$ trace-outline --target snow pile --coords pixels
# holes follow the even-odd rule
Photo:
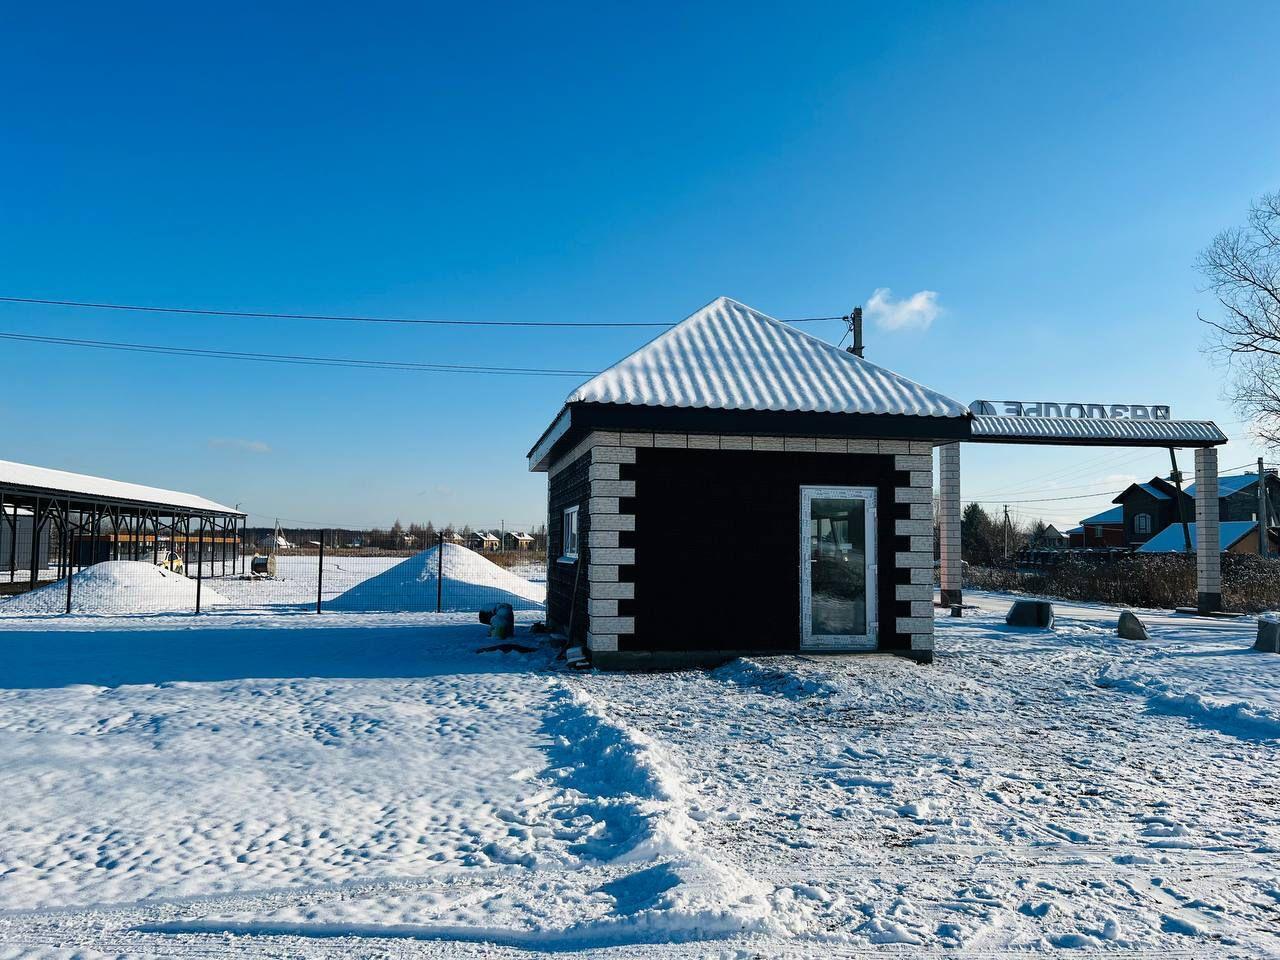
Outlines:
[[[194,612],[197,584],[191,579],[148,562],[117,560],[98,563],[75,573],[72,578],[72,612],[78,614],[130,614]],[[63,580],[0,602],[0,615],[22,615],[63,614],[66,610],[66,584]],[[201,607],[228,603],[227,599],[204,584],[201,591]]]
[[[545,586],[533,584],[493,563],[486,558],[458,544],[446,543],[440,546],[421,551],[382,573],[363,581],[324,605],[330,611],[390,611],[419,612],[436,610],[438,589],[442,609],[471,611],[490,604],[508,603],[518,610],[541,609],[545,599]]]
[[[1153,711],[1185,717],[1226,732],[1249,738],[1264,739],[1280,739],[1280,697],[1274,701],[1229,699],[1230,691],[1221,691],[1228,696],[1208,694],[1190,689],[1176,677],[1165,679],[1144,676],[1142,672],[1111,663],[1104,666],[1097,676],[1098,686],[1134,693],[1145,697]]]

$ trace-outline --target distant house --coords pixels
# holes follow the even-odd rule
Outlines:
[[[1037,546],[1044,549],[1065,549],[1069,543],[1069,539],[1067,535],[1057,529],[1055,525],[1049,524],[1037,539]]]
[[[1173,525],[1181,526],[1184,519],[1191,524],[1195,519],[1195,483],[1188,486],[1180,494],[1175,486],[1164,478],[1154,477],[1149,482],[1132,484],[1112,501],[1122,506],[1125,542],[1136,549]],[[1257,473],[1219,477],[1219,520],[1223,522],[1256,522],[1258,518]],[[1273,472],[1266,475],[1269,526],[1275,527],[1280,519],[1277,515],[1280,504],[1280,479]],[[1184,540],[1179,532],[1179,543]]]
[[[501,542],[499,538],[492,533],[484,531],[477,531],[472,533],[467,545],[473,550],[477,552],[498,552],[501,547]]]
[[[1122,506],[1125,545],[1136,547],[1148,541],[1173,523],[1181,523],[1182,519],[1193,521],[1195,516],[1194,498],[1185,491],[1180,493],[1174,485],[1161,478],[1153,477],[1149,482],[1132,484],[1111,501]]]
[[[1070,544],[1071,548],[1101,549],[1126,546],[1123,507],[1115,507],[1080,521],[1080,526],[1069,532]]]
[[[514,551],[526,551],[533,549],[534,538],[523,532],[515,531],[511,531],[504,534],[503,549]]]
[[[257,541],[257,547],[260,552],[271,552],[276,550],[289,549],[293,549],[293,544],[286,539],[281,533],[265,535]]]
[[[1253,521],[1222,521],[1219,527],[1220,550],[1225,553],[1236,553],[1255,554],[1259,553],[1258,524]],[[1136,552],[1145,553],[1186,553],[1186,541],[1181,524],[1172,524],[1140,546]],[[1192,552],[1197,548],[1196,523],[1188,523]],[[1273,553],[1280,541],[1272,532],[1269,537]]]
[[[464,537],[456,531],[450,531],[442,534],[443,541],[456,544],[464,544]]]
[[[1219,477],[1219,519],[1224,522],[1237,521],[1256,521],[1258,512],[1257,473],[1246,474]],[[1277,511],[1280,507],[1280,478],[1271,470],[1266,475],[1266,490],[1269,523],[1274,526],[1278,523]],[[1186,490],[1187,496],[1194,497],[1196,484],[1192,483]],[[1193,519],[1194,513],[1188,518]]]

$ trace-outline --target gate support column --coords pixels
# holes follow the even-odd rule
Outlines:
[[[1219,516],[1218,454],[1216,448],[1196,448],[1195,455],[1196,492],[1195,504],[1197,545],[1197,607],[1200,614],[1222,610]]]
[[[944,607],[962,603],[961,531],[960,482],[960,443],[953,442],[939,446],[940,499],[939,506],[939,534],[940,556],[941,601]]]

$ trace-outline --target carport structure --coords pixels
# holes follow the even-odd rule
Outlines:
[[[1195,463],[1195,521],[1197,525],[1197,609],[1204,614],[1222,609],[1219,521],[1218,447],[1229,440],[1213,421],[1167,420],[1167,408],[1069,404],[1067,408],[1078,408],[1081,416],[1041,416],[1027,413],[1028,409],[1042,410],[1046,404],[1001,403],[1002,408],[1016,411],[1016,416],[991,413],[998,405],[979,400],[970,408],[979,411],[971,417],[969,443],[1062,445],[1178,449],[1193,448]],[[939,445],[939,531],[941,595],[943,606],[962,603],[960,462],[960,442]],[[1131,418],[1140,411],[1147,417]]]
[[[6,575],[0,582],[6,594],[37,587],[44,563],[36,546],[47,534],[56,560],[54,571],[60,580],[81,567],[105,560],[138,560],[159,562],[161,549],[174,551],[188,567],[194,547],[198,565],[209,555],[222,564],[222,573],[233,572],[238,557],[243,566],[242,551],[227,549],[242,542],[246,514],[197,495],[19,463],[0,461],[0,523],[7,525],[9,557],[3,558]],[[17,573],[19,535],[32,543],[21,580]]]

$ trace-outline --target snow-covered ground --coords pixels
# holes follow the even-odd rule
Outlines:
[[[540,611],[546,596],[545,567],[531,564],[525,568],[537,578],[533,581],[502,568],[480,554],[458,545],[445,543],[443,589],[437,592],[437,547],[409,557],[325,557],[322,577],[318,556],[277,556],[275,577],[264,578],[222,573],[220,564],[207,565],[201,592],[202,610],[206,613],[233,614],[313,613],[318,597],[326,610],[367,613],[435,611],[438,600],[444,611],[474,611],[503,601],[523,610]],[[105,561],[75,573],[72,586],[72,613],[101,616],[195,612],[194,565],[188,578],[144,561]],[[63,616],[66,608],[65,580],[27,593],[0,598],[0,617]]]
[[[931,668],[884,656],[773,658],[738,662],[708,673],[621,675],[565,673],[545,653],[485,652],[485,629],[464,615],[148,618],[142,628],[123,617],[0,625],[0,956],[520,956],[566,952],[587,956],[861,956],[879,952],[996,956],[1087,949],[1123,956],[1280,956],[1280,656],[1250,652],[1254,623],[1150,615],[1151,643],[1118,641],[1112,611],[1059,604],[1056,632],[1005,629],[1001,598],[978,597],[982,612],[938,622],[939,661]]]

